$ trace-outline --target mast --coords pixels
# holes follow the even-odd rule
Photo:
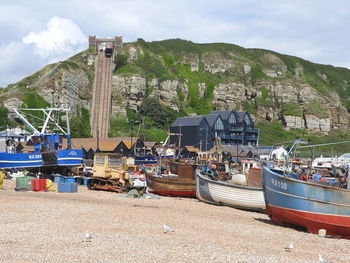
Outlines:
[[[33,135],[39,135],[40,133],[34,126],[25,119],[23,115],[19,113],[15,108],[14,111],[18,117],[19,117],[21,121],[23,121],[26,126],[35,134]]]
[[[71,149],[71,134],[70,129],[69,116],[69,112],[67,109],[66,113],[66,117],[67,133],[67,148],[70,149]]]
[[[182,126],[180,123],[180,128],[178,136],[179,136],[178,152],[178,157],[180,154],[181,141],[182,131]]]
[[[14,111],[21,121],[32,131],[34,136],[42,136],[47,135],[47,130],[50,123],[60,131],[67,137],[67,149],[71,149],[71,139],[69,119],[69,114],[70,108],[45,108],[47,109],[41,108],[20,108],[18,109],[14,109]],[[24,111],[37,111],[44,113],[42,120],[43,120],[43,125],[40,131],[31,124],[22,114],[29,114]],[[60,126],[60,112],[65,112],[66,120],[66,130]],[[50,144],[54,142],[50,141]],[[22,113],[18,111],[23,111]],[[53,130],[52,128],[51,134]]]

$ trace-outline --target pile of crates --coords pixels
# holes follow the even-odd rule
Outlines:
[[[29,176],[24,176],[22,177],[17,177],[16,179],[16,183],[15,190],[18,191],[28,191],[32,189],[31,184],[32,184],[32,180],[36,178]]]
[[[72,193],[77,192],[78,188],[78,184],[76,183],[58,183],[57,186],[57,191],[61,193]]]
[[[47,179],[32,179],[31,182],[31,190],[37,192],[46,192],[47,190]]]
[[[15,190],[18,191],[29,191],[42,192],[46,192],[48,191],[47,186],[47,179],[38,179],[34,177],[26,176],[22,176],[24,177],[17,177],[16,180],[16,185]],[[78,184],[74,182],[73,181],[71,177],[70,180],[66,180],[62,179],[56,181],[56,176],[55,178],[55,182],[57,182],[57,192],[66,193],[73,193],[78,191]]]

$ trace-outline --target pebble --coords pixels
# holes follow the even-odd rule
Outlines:
[[[138,199],[120,198],[123,194],[108,192],[87,190],[85,186],[79,186],[78,193],[34,192],[14,192],[14,181],[5,180],[5,190],[0,191],[1,214],[0,229],[0,263],[26,263],[47,262],[54,263],[95,262],[146,262],[235,262],[258,263],[318,262],[318,255],[321,254],[330,261],[340,263],[350,262],[350,240],[341,239],[321,238],[294,228],[278,226],[272,223],[266,214],[244,211],[228,207],[206,204],[195,199],[164,197],[160,199]],[[161,228],[165,222],[177,231],[173,234],[165,236]],[[93,242],[82,242],[82,237],[87,230],[93,233]],[[284,252],[284,246],[292,241],[294,245],[293,250],[289,253]]]

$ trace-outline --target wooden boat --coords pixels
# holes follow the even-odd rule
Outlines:
[[[350,238],[350,190],[326,185],[319,183],[299,180],[297,175],[285,173],[280,169],[275,169],[266,165],[263,170],[263,186],[267,212],[272,221],[280,225],[287,224],[291,224],[305,227],[310,233],[318,233],[319,229],[325,229],[328,235],[336,235],[345,238]]]
[[[205,202],[218,205],[223,205],[246,210],[259,211],[263,211],[265,208],[265,204],[262,187],[255,187],[242,185],[231,183],[228,181],[217,181],[212,179],[207,175],[197,168],[196,173],[196,188],[197,198],[202,201]],[[256,185],[256,180],[251,180]],[[261,181],[261,175],[259,180]]]
[[[169,174],[148,173],[146,172],[147,185],[149,189],[149,192],[161,195],[168,196],[191,197],[196,197],[195,184],[195,175],[196,165],[187,163],[176,162],[172,161],[168,161],[166,165],[168,168]]]

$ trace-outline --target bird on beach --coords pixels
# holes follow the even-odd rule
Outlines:
[[[330,261],[328,261],[321,257],[323,256],[319,255],[319,262],[322,263],[333,263]]]
[[[92,240],[91,241],[92,237],[92,233],[89,233],[88,230],[85,234],[84,232],[84,238],[83,242],[91,242]]]
[[[294,246],[293,247],[293,243],[291,243],[285,247],[284,248],[285,251],[290,252],[291,252]]]
[[[171,227],[164,224],[163,226],[164,230],[164,233],[173,232],[175,231],[171,228]]]

